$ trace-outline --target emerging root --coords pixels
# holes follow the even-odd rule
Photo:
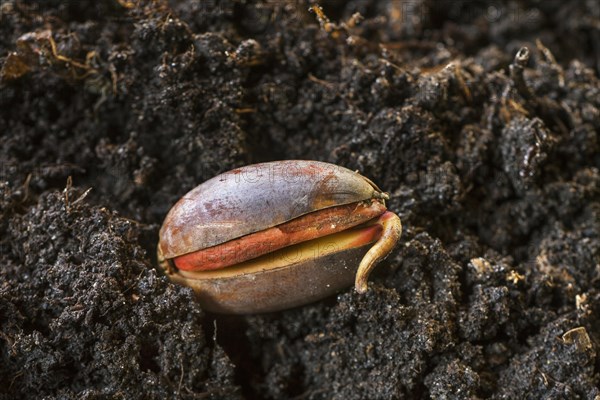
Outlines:
[[[377,223],[383,227],[383,231],[381,237],[365,255],[362,260],[358,268],[355,280],[355,288],[358,293],[362,294],[366,292],[368,288],[367,283],[368,278],[371,272],[378,262],[384,259],[391,251],[395,246],[402,232],[402,227],[400,218],[394,213],[387,211],[379,219]]]

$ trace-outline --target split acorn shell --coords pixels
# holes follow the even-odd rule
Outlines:
[[[387,196],[371,181],[358,173],[337,165],[316,161],[288,160],[249,165],[229,171],[208,180],[183,196],[170,210],[161,227],[157,252],[159,264],[172,281],[191,287],[204,309],[218,313],[245,314],[282,310],[319,300],[355,283],[357,291],[364,292],[367,288],[366,282],[371,269],[393,249],[401,233],[400,219],[384,207]]]

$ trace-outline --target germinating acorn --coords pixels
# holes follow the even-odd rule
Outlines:
[[[393,249],[402,231],[399,217],[385,208],[385,200],[389,197],[371,181],[358,173],[336,165],[315,161],[287,160],[250,165],[221,174],[201,184],[181,198],[169,212],[160,230],[158,249],[159,263],[171,280],[193,288],[202,306],[209,311],[237,314],[277,311],[319,300],[355,283],[356,290],[360,293],[367,291],[367,279],[373,267]]]

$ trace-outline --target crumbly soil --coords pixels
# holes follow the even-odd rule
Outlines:
[[[207,1],[123,0],[30,2],[9,0],[0,5],[0,399],[180,399],[600,399],[600,9],[596,1],[408,1],[323,1],[323,14],[304,1]],[[400,214],[405,229],[400,244],[371,277],[369,293],[359,296],[352,288],[315,304],[268,315],[218,316],[202,312],[188,289],[173,285],[154,268],[158,229],[168,209],[187,191],[214,175],[248,163],[279,159],[317,159],[359,170],[391,194],[389,208]]]

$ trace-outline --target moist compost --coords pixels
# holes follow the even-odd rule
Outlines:
[[[4,1],[0,12],[0,398],[251,399],[600,399],[600,9],[596,1],[515,1],[507,3],[478,1],[326,1],[319,4],[303,1],[54,1],[40,2]],[[225,317],[206,313],[194,302],[191,290],[170,283],[156,268],[155,252],[160,223],[176,200],[198,184],[218,174],[246,164],[281,159],[315,159],[334,163],[362,172],[390,194],[389,208],[401,216],[404,229],[400,244],[371,277],[369,292],[360,296],[352,288],[324,301],[275,314]]]

